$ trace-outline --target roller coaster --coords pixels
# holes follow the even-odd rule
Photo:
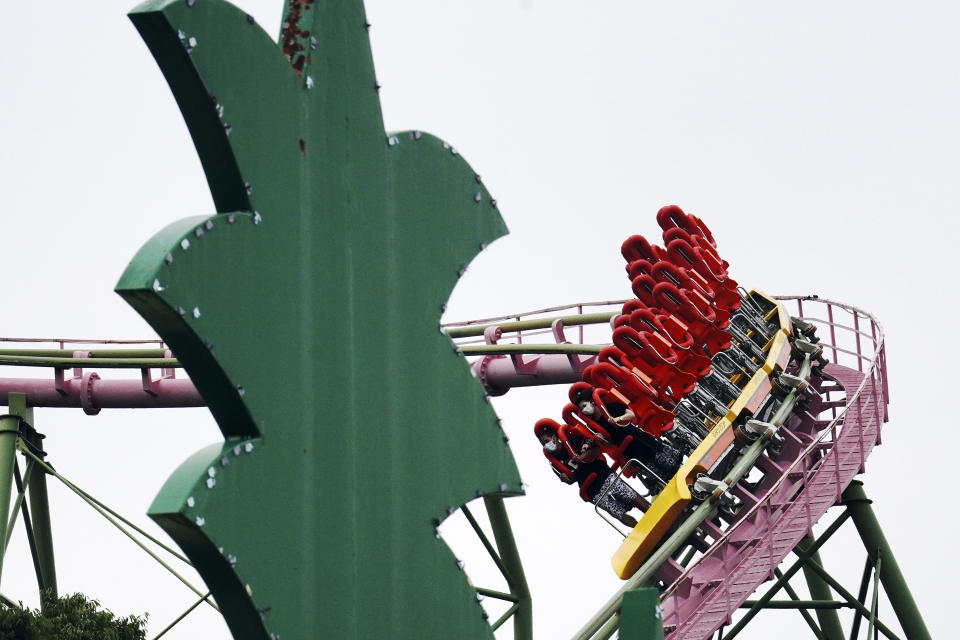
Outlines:
[[[771,574],[771,569],[811,535],[812,527],[833,505],[865,499],[854,476],[861,472],[887,418],[887,389],[883,331],[876,319],[858,308],[813,296],[777,296],[745,291],[728,305],[753,317],[725,317],[704,287],[677,289],[679,272],[657,260],[661,281],[652,280],[650,258],[669,254],[636,235],[624,242],[623,253],[638,298],[616,302],[574,305],[572,314],[546,315],[553,310],[447,327],[465,354],[478,356],[471,367],[490,394],[500,395],[517,386],[571,383],[570,400],[581,387],[591,388],[596,408],[610,402],[608,395],[629,407],[647,435],[673,442],[687,457],[672,479],[661,481],[638,460],[624,456],[630,436],[615,444],[613,415],[586,415],[572,402],[562,407],[563,424],[545,417],[533,427],[537,435],[546,428],[558,433],[570,457],[584,439],[598,442],[620,477],[639,476],[655,496],[642,518],[611,556],[612,569],[628,583],[575,638],[608,637],[619,621],[622,594],[644,584],[658,587],[667,638],[706,638],[729,622],[732,614]],[[928,637],[907,589],[895,585],[903,577],[891,579],[907,637]],[[614,344],[583,344],[582,326],[608,326]],[[667,238],[676,237],[666,220],[685,215],[678,207],[665,207],[659,217]],[[558,475],[572,481],[573,472],[555,456],[543,451]],[[700,324],[699,341],[686,326],[713,314],[714,322]],[[852,638],[856,637],[860,616],[875,617],[861,604],[857,609]],[[580,345],[566,340],[568,327],[580,327]],[[553,344],[531,342],[545,333],[554,339]],[[580,490],[583,501],[591,501],[584,488],[594,479],[587,477]],[[666,302],[681,318],[664,312],[657,302]],[[470,342],[470,336],[483,336],[484,346]],[[731,637],[744,627],[739,623],[724,636]],[[781,573],[772,593],[788,580]],[[693,298],[701,304],[675,304]]]
[[[23,340],[0,352],[0,366],[48,368],[49,377],[0,377],[0,401],[10,409],[0,419],[0,538],[5,552],[15,526],[23,525],[39,589],[58,591],[47,480],[59,481],[159,560],[164,553],[197,570],[206,585],[197,586],[163,563],[198,599],[156,636],[160,637],[198,606],[216,608],[236,639],[391,637],[399,629],[415,629],[419,637],[503,637],[509,620],[517,640],[533,638],[532,597],[503,502],[523,492],[502,422],[490,410],[489,398],[533,386],[567,385],[554,414],[527,426],[511,447],[540,447],[548,464],[623,540],[609,549],[611,569],[624,584],[573,636],[577,640],[734,638],[765,608],[796,608],[814,638],[930,638],[857,476],[880,439],[889,399],[883,328],[870,313],[841,302],[805,295],[774,296],[737,285],[707,223],[675,206],[661,208],[662,247],[634,234],[621,246],[633,298],[437,325],[442,304],[470,259],[504,231],[497,202],[452,145],[421,131],[386,133],[382,126],[362,3],[288,2],[278,41],[265,37],[251,16],[220,0],[147,2],[130,14],[177,99],[206,171],[216,212],[167,225],[136,252],[115,289],[154,328],[160,338],[134,343]],[[161,409],[208,406],[224,439],[190,456],[168,479],[148,512],[176,544],[154,537],[69,480],[52,461],[34,409],[72,406],[91,416],[113,408]],[[508,585],[506,590],[481,587],[454,562],[438,528],[453,514],[462,514]],[[818,551],[848,519],[855,525],[868,556],[855,594],[824,570]],[[608,518],[601,507],[612,486],[622,482],[643,497],[643,515],[632,527]],[[677,454],[675,464],[637,458],[635,444],[647,440]],[[577,459],[596,448],[606,471],[582,474]],[[885,591],[903,635],[878,614],[880,588]],[[812,597],[800,598],[789,582],[803,570]],[[483,502],[492,537],[470,511],[475,499]],[[560,448],[548,451],[530,435],[555,434]],[[843,512],[817,535],[814,529],[834,506]],[[428,459],[439,482],[423,483],[422,459]],[[391,480],[387,488],[370,473],[370,460]],[[505,603],[495,620],[481,598]],[[129,378],[101,375],[106,368],[134,372]],[[852,611],[848,633],[835,611]],[[790,552],[798,561],[781,570]]]

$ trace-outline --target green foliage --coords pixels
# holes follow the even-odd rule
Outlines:
[[[34,610],[24,607],[22,603],[16,607],[3,607],[0,611],[0,640],[145,640],[146,613],[143,617],[133,616],[118,618],[108,610],[101,610],[99,601],[89,599],[80,593],[58,598],[48,591],[41,595],[43,604],[42,610]]]

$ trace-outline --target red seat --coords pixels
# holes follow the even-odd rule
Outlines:
[[[638,331],[655,331],[669,340],[678,357],[677,368],[698,378],[702,377],[710,372],[711,362],[709,357],[705,355],[684,323],[671,314],[664,312],[656,313],[650,309],[641,309],[631,313],[628,324]]]
[[[602,426],[595,421],[581,413],[576,405],[569,403],[564,406],[562,412],[562,416],[566,425],[562,425],[571,429],[576,433],[583,437],[595,440],[602,446],[610,442],[611,437],[608,431]]]
[[[643,370],[633,365],[629,357],[619,348],[615,345],[611,345],[601,350],[597,357],[598,362],[609,363],[613,365],[622,367],[630,371],[645,386],[645,390],[651,398],[655,398],[659,395],[649,375]]]
[[[613,334],[613,342],[628,358],[632,366],[641,370],[650,378],[653,388],[657,390],[659,399],[678,401],[694,388],[697,377],[677,367],[679,359],[670,342],[660,334],[647,331],[638,331],[631,326],[617,328]]]
[[[721,262],[717,262],[709,253],[703,252],[685,240],[678,238],[669,243],[667,254],[670,261],[679,266],[693,270],[702,276],[711,290],[715,291],[721,288],[736,292],[737,284],[728,274]]]
[[[651,276],[658,282],[672,282],[678,289],[697,292],[706,299],[717,309],[730,314],[740,308],[741,298],[735,290],[732,291],[718,284],[712,285],[695,270],[680,267],[669,261],[662,261],[653,266]]]
[[[633,279],[631,286],[632,290],[638,299],[643,303],[649,307],[657,307],[658,303],[654,294],[654,289],[657,283],[650,275],[642,274]]]
[[[673,205],[668,205],[659,210],[656,217],[658,223],[665,232],[675,228],[680,228],[686,231],[691,235],[703,237],[711,246],[716,247],[716,242],[711,231],[701,219],[691,214],[685,213],[679,206]]]
[[[656,245],[651,245],[643,235],[632,235],[624,241],[621,247],[621,252],[623,256],[628,263],[642,259],[653,263],[666,258],[666,254],[663,248]]]
[[[659,405],[648,394],[638,378],[625,369],[608,363],[599,363],[586,368],[583,378],[597,388],[609,391],[613,398],[628,406],[637,417],[638,426],[652,436],[658,437],[673,426],[673,413]]]
[[[631,282],[639,276],[644,275],[653,275],[654,263],[644,259],[638,259],[627,264],[626,269]],[[660,261],[655,264],[659,264],[664,261]]]
[[[654,289],[655,298],[661,307],[682,320],[699,345],[705,346],[712,354],[729,348],[731,341],[730,334],[723,330],[728,324],[729,314],[725,318],[718,316],[718,311],[705,299],[694,292],[681,291],[670,283],[659,283]]]

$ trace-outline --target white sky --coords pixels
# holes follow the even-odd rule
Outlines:
[[[512,232],[475,260],[452,297],[446,319],[459,320],[570,302],[628,297],[618,246],[630,233],[658,236],[654,213],[673,202],[707,220],[740,283],[775,293],[816,293],[875,312],[887,329],[892,404],[882,446],[869,459],[865,485],[934,638],[949,637],[953,589],[943,584],[960,568],[950,550],[949,449],[958,424],[951,407],[954,377],[948,344],[958,309],[953,278],[958,202],[958,18],[951,2],[657,3],[520,0],[476,2],[370,0],[367,10],[387,129],[429,130],[452,143],[484,179]],[[126,15],[131,3],[107,0],[93,4],[0,2],[0,194],[3,204],[6,312],[0,333],[6,336],[150,337],[151,330],[111,289],[136,249],[169,221],[214,211],[200,166],[166,83]],[[571,636],[620,583],[607,566],[618,537],[550,473],[529,432],[538,417],[559,417],[564,389],[513,392],[497,403],[530,493],[509,505],[535,600],[537,637]],[[53,462],[63,474],[128,515],[143,514],[164,480],[182,459],[220,435],[204,410],[102,413],[94,420],[77,411],[41,410],[36,418]],[[154,634],[194,600],[161,570],[139,561],[124,539],[56,490],[54,520],[61,591],[85,591],[119,614],[149,611]],[[28,553],[18,533],[4,563],[2,593],[32,604],[37,600]],[[853,538],[842,538],[848,546],[828,547],[825,559],[855,591],[863,557]],[[212,612],[200,611],[165,638],[228,638],[225,628]],[[808,636],[795,612],[767,613],[746,637],[763,637],[763,619],[786,640]],[[280,0],[239,3],[274,35],[280,19]],[[473,576],[484,572],[459,536],[450,535]],[[567,590],[572,565],[587,573],[583,592]],[[2,375],[45,376],[45,372],[20,370]]]

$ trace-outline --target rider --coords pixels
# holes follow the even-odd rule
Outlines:
[[[575,482],[583,488],[590,475],[596,474],[594,480],[586,485],[585,493],[590,502],[605,510],[624,524],[632,528],[636,526],[637,520],[626,513],[635,507],[645,511],[649,506],[648,502],[614,474],[606,463],[598,446],[591,440],[572,433],[567,441],[568,445],[561,440],[557,430],[553,425],[537,425],[536,434],[548,456],[554,458],[570,471],[573,477],[554,466],[558,473],[565,482],[571,483]]]
[[[635,425],[636,415],[627,405],[606,398],[601,406],[594,402],[593,388],[585,383],[577,383],[571,387],[570,399],[577,406],[580,413],[597,423],[609,433],[614,444],[619,446],[628,436],[632,436],[632,440],[624,452],[626,459],[637,459],[646,469],[649,482],[656,486],[657,493],[677,471],[682,463],[682,456],[678,450],[644,432]]]

